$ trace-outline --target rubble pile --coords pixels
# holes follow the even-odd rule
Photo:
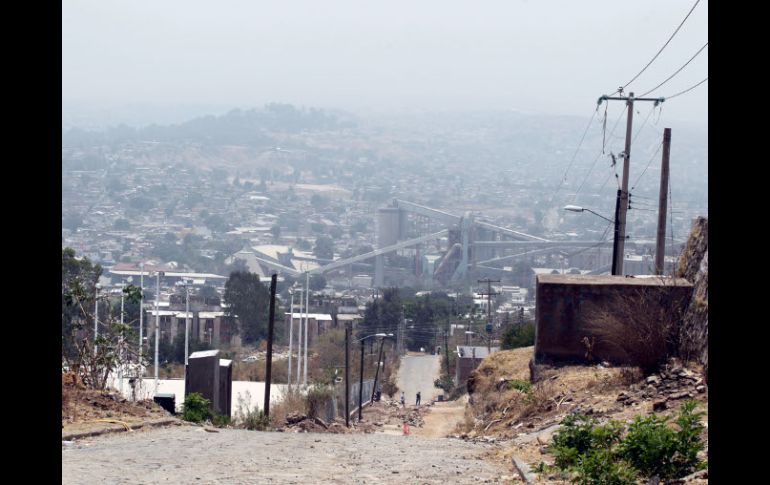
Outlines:
[[[616,401],[628,406],[644,401],[653,400],[653,411],[661,411],[668,407],[667,402],[677,400],[694,398],[697,394],[706,393],[706,388],[702,376],[688,369],[673,359],[661,372],[649,376],[641,383],[630,386],[629,390],[621,392],[617,397]]]

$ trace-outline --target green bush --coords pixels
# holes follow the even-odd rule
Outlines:
[[[534,345],[535,333],[535,326],[534,322],[529,322],[522,324],[512,324],[502,333],[501,350],[509,350],[522,347],[526,347]]]
[[[451,393],[454,387],[454,382],[451,376],[446,373],[439,378],[434,381],[434,386],[443,390],[447,394]]]
[[[183,406],[182,418],[187,421],[199,423],[211,418],[212,414],[209,408],[210,402],[209,400],[204,398],[200,393],[191,393],[186,396]]]
[[[211,419],[213,425],[218,428],[222,428],[228,426],[232,424],[231,418],[224,414],[214,413]]]
[[[243,417],[242,426],[249,430],[255,430],[262,431],[266,430],[269,426],[269,417],[265,414],[263,410],[257,410],[256,408],[247,412]]]
[[[518,379],[508,380],[507,385],[508,389],[515,389],[525,393],[529,393],[532,389],[532,385],[529,381],[525,380]]]
[[[636,484],[637,474],[636,470],[628,463],[622,460],[617,460],[612,451],[608,449],[594,449],[583,455],[579,458],[575,469],[576,475],[571,481],[578,485],[632,485]]]
[[[669,418],[653,415],[646,417],[637,416],[629,428],[628,433],[620,448],[620,455],[631,463],[646,476],[658,476],[663,479],[679,478],[695,471],[701,465],[696,454],[706,446],[700,439],[700,433],[703,427],[698,419],[705,413],[694,413],[695,401],[688,401],[682,405],[678,418],[674,421],[678,426],[680,431],[676,431],[669,426]]]
[[[655,476],[665,480],[682,477],[706,466],[696,455],[706,447],[699,436],[703,428],[699,419],[704,413],[694,411],[696,404],[693,400],[682,404],[678,417],[674,421],[679,430],[673,429],[669,424],[670,418],[653,414],[647,417],[637,416],[629,427],[627,433],[623,437],[623,424],[614,420],[600,426],[595,419],[581,414],[573,414],[563,419],[561,429],[554,435],[551,449],[555,457],[555,464],[560,470],[573,472],[573,483],[614,485],[633,484],[638,476],[647,478]]]
[[[622,430],[622,424],[617,421],[611,421],[604,425],[598,425],[596,420],[579,413],[567,416],[562,422],[562,428],[554,435],[552,449],[556,460],[555,463],[557,467],[564,469],[575,466],[580,460],[581,456],[586,454],[593,450],[600,449],[610,450],[620,441]]]

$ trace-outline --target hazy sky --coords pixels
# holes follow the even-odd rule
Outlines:
[[[249,108],[273,102],[351,110],[358,113],[415,110],[475,110],[498,109],[530,112],[590,116],[598,97],[626,83],[644,67],[667,40],[694,4],[694,0],[607,1],[603,0],[408,1],[278,0],[208,1],[180,0],[147,1],[65,0],[62,5],[62,94],[64,107],[86,105],[99,108],[137,106],[215,106]],[[645,73],[626,90],[640,95],[670,76],[708,41],[708,1],[702,0],[677,35]],[[693,91],[664,103],[663,116],[670,119],[708,121],[708,81]],[[690,87],[708,76],[708,46],[689,66],[652,95],[669,96]]]

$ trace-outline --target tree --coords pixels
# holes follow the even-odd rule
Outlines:
[[[126,231],[130,230],[130,224],[128,220],[124,218],[119,218],[121,219],[116,219],[112,227],[116,230],[122,231]]]
[[[310,278],[310,289],[314,291],[318,291],[322,290],[326,287],[327,283],[326,278],[322,275],[317,274],[313,274]]]
[[[271,227],[270,232],[273,236],[274,239],[277,240],[280,238],[281,233],[281,229],[280,225],[276,224],[275,224]]]
[[[311,206],[317,211],[324,209],[328,204],[328,199],[318,194],[312,194],[310,201]]]
[[[138,345],[131,329],[132,321],[121,323],[112,311],[109,296],[103,293],[98,296],[104,310],[100,312],[98,322],[99,327],[98,335],[92,334],[90,323],[95,323],[94,309],[96,294],[96,283],[103,269],[98,265],[94,265],[86,258],[78,259],[73,249],[65,248],[62,252],[62,360],[68,364],[69,368],[78,375],[86,386],[96,389],[104,389],[109,375],[115,370],[120,362],[127,359],[138,360]],[[129,285],[123,290],[126,301],[129,305],[136,305],[140,298],[140,290],[135,286]]]
[[[333,259],[334,251],[334,244],[331,238],[327,236],[321,236],[316,239],[315,247],[314,245],[313,251],[316,256],[321,259],[325,259],[329,260]]]
[[[269,303],[270,296],[269,291],[260,281],[258,275],[248,272],[236,271],[231,274],[225,285],[224,300],[227,305],[226,314],[228,318],[237,318],[239,323],[239,330],[244,342],[253,344],[267,336],[267,330]]]

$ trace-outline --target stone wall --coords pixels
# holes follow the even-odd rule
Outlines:
[[[590,330],[589,309],[604,309],[612,311],[612,307],[625,299],[644,298],[646,294],[654,297],[649,298],[650,311],[684,311],[691,294],[693,285],[685,279],[652,277],[638,278],[618,276],[552,275],[538,275],[536,287],[536,314],[535,363],[572,362],[586,362],[587,347],[583,340],[594,342],[591,360],[633,364],[620,349],[603,344],[594,332]]]
[[[693,283],[694,287],[692,298],[685,313],[682,327],[681,356],[686,359],[697,361],[703,365],[707,377],[708,359],[708,219],[699,216],[694,222],[690,236],[681,256],[677,276],[684,278]]]

